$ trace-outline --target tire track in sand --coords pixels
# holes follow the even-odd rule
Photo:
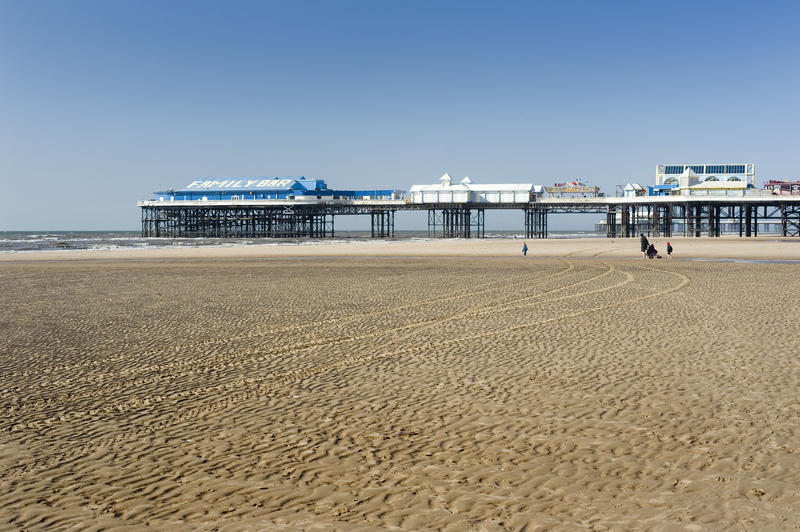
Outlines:
[[[166,401],[175,401],[177,407],[148,421],[146,426],[120,431],[111,438],[99,439],[82,445],[74,451],[59,456],[37,459],[30,463],[13,466],[2,473],[2,480],[9,481],[74,460],[92,453],[103,447],[126,441],[131,441],[210,414],[235,403],[260,398],[287,384],[346,368],[366,365],[373,361],[405,355],[420,356],[435,348],[531,328],[671,294],[683,289],[692,281],[688,276],[675,272],[652,268],[633,266],[637,268],[675,275],[681,281],[674,286],[635,298],[590,308],[499,330],[459,337],[393,351],[362,356],[354,355],[331,363],[284,373],[245,378],[216,386],[190,390],[115,404],[82,412],[72,412],[58,418],[26,423],[25,428],[44,429],[58,422],[70,422],[89,417],[107,418],[109,414],[117,414],[136,408],[143,408]],[[176,401],[190,396],[216,395],[220,392],[231,391],[244,388],[232,394],[226,394],[224,398],[206,402],[181,410]],[[21,428],[11,427],[12,432]]]
[[[331,324],[358,320],[383,314],[420,307],[427,304],[438,303],[469,297],[497,290],[501,290],[511,287],[518,286],[520,281],[516,280],[509,283],[504,283],[498,286],[492,286],[469,292],[425,299],[412,303],[385,308],[365,313],[359,313],[341,317],[332,318],[315,323],[319,327]],[[228,336],[210,339],[204,341],[184,343],[171,346],[168,350],[178,353],[183,349],[228,343],[234,340],[243,340],[290,332],[304,328],[305,324],[299,323],[278,328],[249,333],[244,335]],[[151,349],[135,353],[128,353],[95,359],[81,363],[71,364],[62,364],[38,369],[34,372],[38,375],[102,365],[135,357],[142,357],[163,353],[164,349]],[[564,269],[533,280],[540,281],[567,273],[575,268],[574,264],[563,259],[559,259],[568,266]],[[33,371],[28,370],[9,373],[2,377],[13,378],[32,375]]]
[[[228,369],[254,362],[262,362],[290,356],[315,347],[332,347],[387,335],[394,335],[405,330],[416,331],[423,327],[427,328],[465,317],[477,316],[490,312],[504,312],[503,301],[498,301],[494,304],[483,304],[443,317],[415,322],[390,329],[384,329],[346,338],[329,339],[286,346],[279,346],[274,352],[265,354],[263,348],[212,355],[211,359],[203,359],[204,365],[199,365],[198,359],[194,359],[167,364],[145,367],[125,369],[125,374],[137,374],[149,371],[162,371],[179,367],[190,367],[194,369],[174,374],[135,378],[121,383],[106,382],[124,373],[99,374],[69,379],[63,378],[48,382],[38,382],[36,386],[46,388],[72,386],[81,382],[87,382],[103,386],[92,393],[86,390],[64,393],[30,402],[20,406],[14,404],[4,405],[9,414],[27,414],[45,410],[55,405],[62,405],[65,401],[101,397],[109,392],[135,386],[169,381],[198,374]],[[593,277],[546,291],[537,293],[526,299],[539,299],[549,294],[569,289],[598,279],[612,272],[613,266],[604,264],[606,271]],[[604,291],[619,286],[618,285],[557,299],[558,300]],[[505,306],[520,307],[519,303]],[[19,393],[19,387],[13,393]],[[262,356],[253,357],[254,353]]]

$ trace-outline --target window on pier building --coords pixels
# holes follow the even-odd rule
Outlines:
[[[693,165],[688,168],[691,168],[695,173],[702,174],[700,173],[705,173],[704,169],[704,165]]]
[[[745,171],[745,165],[726,165],[726,173],[744,173]]]
[[[706,168],[706,173],[725,173],[725,166],[723,165],[707,165]]]
[[[683,166],[681,165],[666,165],[664,173],[667,174],[681,174],[683,171]]]

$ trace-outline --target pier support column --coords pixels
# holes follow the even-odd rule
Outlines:
[[[638,236],[641,231],[639,229],[639,225],[638,210],[639,206],[634,204],[630,206],[629,220],[628,229],[628,237],[633,238]]]
[[[690,203],[686,205],[685,220],[685,227],[684,236],[689,237],[694,236],[694,230],[693,207]]]
[[[694,229],[695,225],[694,212],[694,206],[691,204],[686,204],[686,210],[685,217],[686,221],[685,228],[685,236],[690,237],[694,237]]]
[[[606,232],[608,238],[617,238],[617,206],[613,205],[607,205],[606,222]]]
[[[752,205],[747,204],[744,208],[745,208],[745,237],[752,237]]]
[[[744,231],[744,225],[743,221],[744,213],[744,204],[740,204],[742,205],[739,205],[739,238],[743,237],[742,236],[742,232]]]
[[[705,208],[705,205],[699,203],[691,204],[690,214],[691,224],[691,236],[698,238],[702,236],[703,222],[703,216]]]
[[[629,205],[626,204],[621,206],[621,218],[620,222],[621,228],[621,236],[624,238],[630,238],[630,210]]]
[[[703,209],[701,204],[697,203],[692,203],[687,205],[687,220],[688,236],[693,237],[700,237],[702,234],[702,219]]]
[[[483,238],[485,235],[485,221],[484,209],[456,208],[443,208],[440,212],[435,209],[428,209],[428,236],[433,238],[437,237],[448,238],[468,238],[472,237]]]
[[[536,226],[536,234],[537,238],[548,238],[548,212],[546,207],[540,207],[536,212],[537,219]]]
[[[371,219],[371,237],[376,238],[393,238],[395,235],[395,229],[394,225],[395,214],[395,210],[375,210],[370,213]]]
[[[758,207],[757,205],[753,207],[753,232],[752,236],[757,237],[758,235]]]
[[[541,205],[525,208],[525,232],[526,238],[547,238],[547,208]]]
[[[660,205],[655,205],[652,210],[652,233],[653,237],[657,237],[661,236],[661,218],[662,210]]]
[[[668,204],[664,206],[664,215],[662,218],[663,227],[662,232],[663,236],[668,237],[672,237],[673,219],[673,211],[674,207],[673,204]]]
[[[535,217],[536,209],[528,207],[523,210],[524,216],[524,224],[525,238],[535,238]]]
[[[653,206],[652,213],[652,231],[654,237],[672,237],[672,210],[673,206],[670,204],[657,204]]]
[[[707,210],[707,226],[708,236],[712,237],[716,236],[715,225],[716,220],[715,213],[715,206],[708,203]]]
[[[800,236],[800,205],[784,203],[781,206],[781,214],[782,236]]]

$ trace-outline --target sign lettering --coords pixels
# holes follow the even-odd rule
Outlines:
[[[296,180],[292,179],[233,179],[229,180],[195,180],[186,186],[186,190],[197,189],[226,189],[249,188],[287,188]]]

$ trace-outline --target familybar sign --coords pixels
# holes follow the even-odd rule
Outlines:
[[[283,189],[287,188],[297,180],[293,179],[232,179],[230,180],[195,180],[186,187],[187,190],[216,189],[246,189],[279,188]]]

